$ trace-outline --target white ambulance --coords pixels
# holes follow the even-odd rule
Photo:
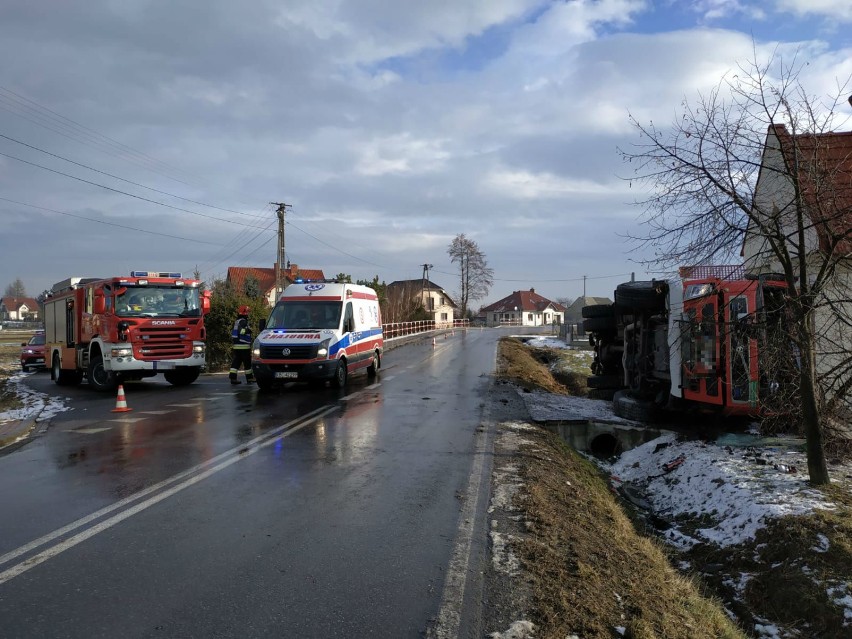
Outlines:
[[[323,281],[296,282],[284,290],[253,344],[252,351],[252,368],[260,390],[269,390],[283,383],[295,381],[319,381],[330,380],[335,387],[344,387],[349,374],[364,368],[370,377],[375,376],[380,367],[383,348],[383,333],[378,298],[374,289],[361,285]]]

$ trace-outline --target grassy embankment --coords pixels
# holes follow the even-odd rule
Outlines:
[[[568,447],[561,439],[541,429],[525,436],[533,440],[518,457],[525,488],[518,506],[523,512],[530,533],[516,547],[534,591],[532,619],[538,627],[535,636],[564,639],[574,633],[583,639],[613,637],[615,628],[623,628],[625,637],[683,639],[750,636],[755,624],[768,620],[799,631],[799,636],[837,638],[852,636],[852,628],[824,584],[836,584],[833,597],[852,592],[852,502],[849,491],[834,486],[827,492],[838,506],[837,511],[779,519],[762,531],[753,542],[725,550],[701,545],[682,555],[664,544],[631,517],[629,509],[616,498],[598,467]],[[526,348],[518,339],[501,340],[499,376],[523,388],[566,394],[585,394],[581,380],[587,373],[586,364],[568,351]],[[711,572],[682,573],[674,567],[684,562],[700,567],[715,566]],[[825,548],[814,548],[813,539],[825,538]],[[735,613],[739,627],[727,616],[726,609]],[[745,588],[738,588],[744,574],[749,575]]]

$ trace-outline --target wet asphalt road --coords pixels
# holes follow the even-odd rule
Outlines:
[[[494,331],[472,331],[387,351],[377,380],[354,374],[346,391],[295,386],[267,396],[248,386],[230,387],[225,376],[204,376],[190,387],[174,388],[159,380],[125,385],[129,413],[114,413],[115,401],[83,386],[67,389],[54,386],[45,372],[28,379],[33,388],[67,396],[72,410],[57,415],[35,440],[0,459],[0,636],[9,637],[421,637],[437,614],[475,454],[499,334]]]

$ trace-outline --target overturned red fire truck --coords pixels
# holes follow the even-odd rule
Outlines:
[[[201,290],[199,281],[185,278],[174,272],[132,271],[129,277],[95,278],[72,277],[55,284],[45,302],[45,363],[51,371],[51,378],[59,385],[77,384],[85,377],[89,385],[100,391],[114,390],[119,382],[142,379],[162,373],[167,381],[174,385],[186,385],[196,380],[205,364],[205,337],[204,316],[210,309],[209,292]]]
[[[766,409],[766,400],[778,392],[785,368],[777,363],[777,348],[766,347],[784,340],[786,285],[779,275],[745,276],[741,267],[704,266],[681,269],[680,278],[669,280],[633,281],[622,283],[615,290],[613,304],[586,306],[582,308],[583,324],[595,352],[587,385],[597,397],[612,397],[614,412],[622,417],[639,421],[652,421],[662,416],[662,410],[714,412],[725,415],[758,415]],[[786,362],[796,357],[788,347]]]

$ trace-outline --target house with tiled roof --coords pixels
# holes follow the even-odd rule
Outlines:
[[[482,309],[486,317],[486,323],[490,326],[497,326],[506,324],[521,326],[545,326],[563,323],[566,309],[563,305],[548,299],[535,292],[534,287],[526,291],[515,291],[508,296]]]
[[[847,327],[852,314],[852,132],[790,133],[785,126],[772,124],[768,127],[754,193],[752,213],[741,249],[747,276],[783,272],[782,264],[775,255],[778,250],[787,251],[794,269],[801,260],[805,262],[812,277],[828,264],[831,275],[821,300],[817,302],[814,320],[817,336],[817,372],[823,380],[825,392],[831,396],[834,389],[842,389],[852,374],[852,331]],[[801,231],[805,242],[796,242]],[[805,222],[800,231],[799,221]],[[774,247],[768,238],[774,238]]]
[[[236,291],[245,291],[246,282],[253,278],[257,282],[260,290],[270,306],[274,306],[276,299],[276,273],[279,267],[276,262],[272,268],[254,267],[228,267],[226,280]],[[283,283],[285,287],[297,279],[309,280],[322,280],[326,277],[321,269],[302,269],[298,265],[288,262],[286,268],[281,269]]]
[[[421,308],[430,320],[435,321],[437,325],[452,326],[456,317],[457,305],[448,293],[441,287],[428,279],[395,280],[387,285],[387,308],[384,312],[386,321],[392,322],[407,321],[411,319],[411,314]]]
[[[0,321],[30,321],[39,319],[39,305],[36,299],[28,297],[23,297],[7,296],[0,299]]]

